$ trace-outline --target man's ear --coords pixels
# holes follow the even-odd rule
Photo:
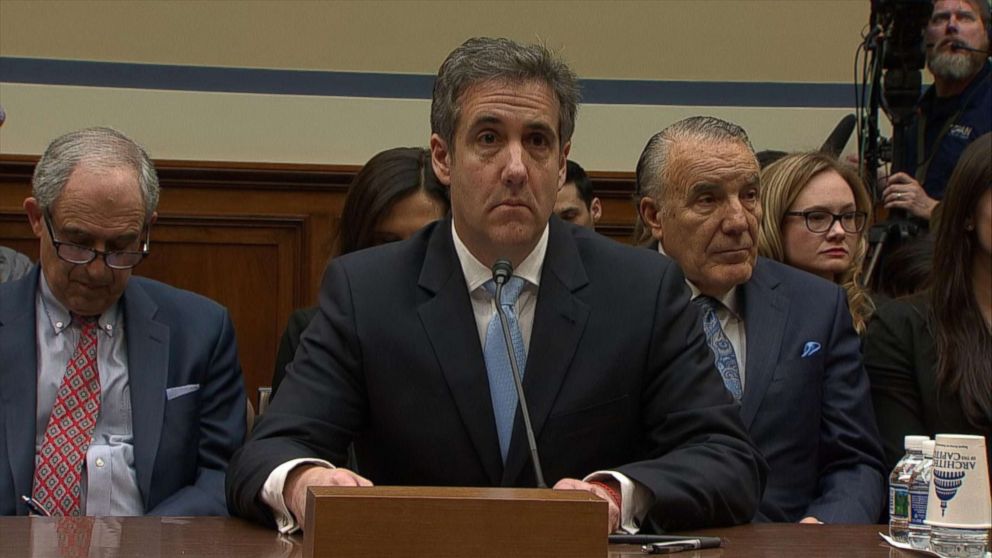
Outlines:
[[[644,224],[651,232],[653,237],[660,242],[663,236],[663,230],[661,220],[661,211],[656,201],[648,196],[643,196],[638,205],[638,210],[641,218]]]
[[[559,160],[559,167],[558,171],[559,177],[557,187],[559,191],[564,186],[567,174],[567,160],[570,150],[571,143],[568,141],[563,145]]]
[[[23,205],[28,217],[32,230],[36,237],[43,238],[45,227],[43,221],[44,215],[39,203],[34,197],[29,197],[24,200]]]
[[[432,133],[429,143],[431,155],[431,164],[435,174],[439,182],[444,185],[450,187],[450,178],[451,160],[452,154],[445,140],[435,133]]]
[[[601,201],[598,197],[594,197],[591,202],[590,207],[590,213],[592,217],[594,225],[600,220],[602,213],[602,205]]]

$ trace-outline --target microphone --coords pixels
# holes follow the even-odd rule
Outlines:
[[[498,259],[493,265],[492,269],[493,279],[497,287],[499,288],[507,282],[512,275],[513,269],[512,265],[508,260],[502,259]]]
[[[507,352],[514,380],[515,387],[518,397],[518,403],[523,419],[538,488],[547,488],[540,463],[534,432],[532,427],[515,353],[512,345],[510,332],[507,318],[500,302],[503,287],[512,275],[513,267],[509,261],[504,259],[498,259],[492,266],[493,279],[496,286],[495,296],[497,313],[501,323]]]
[[[857,120],[854,114],[847,114],[838,123],[828,137],[820,149],[820,152],[828,154],[835,158],[840,156],[851,135],[855,128]]]
[[[982,53],[986,53],[986,51],[984,50],[973,48],[962,43],[952,43],[950,46],[951,49],[955,51],[961,50],[966,51]]]
[[[988,52],[984,50],[971,47],[959,41],[954,41],[950,43],[949,48],[953,51],[967,51],[988,54]],[[925,46],[928,49],[933,48],[938,43],[926,43]],[[992,51],[992,48],[989,49]]]

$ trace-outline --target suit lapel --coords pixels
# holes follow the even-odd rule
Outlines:
[[[786,325],[786,320],[789,310],[789,300],[777,290],[780,282],[762,258],[758,258],[752,277],[744,286],[743,301],[746,341],[746,369],[745,386],[742,402],[742,417],[746,427],[750,428],[773,376],[778,361]]]
[[[124,294],[128,372],[132,410],[133,437],[136,475],[143,500],[147,506],[154,472],[155,460],[163,424],[166,388],[169,365],[169,327],[153,319],[158,307],[141,286],[137,279],[132,277]]]
[[[430,341],[463,423],[468,432],[485,473],[493,485],[498,484],[502,473],[502,466],[484,360],[467,286],[453,244],[450,218],[436,223],[429,242],[418,285],[434,295],[417,309],[426,334]]]
[[[566,228],[556,219],[552,217],[547,252],[543,267],[523,384],[536,439],[538,440],[566,375],[585,327],[590,308],[572,293],[589,283],[575,244]],[[518,409],[501,485],[516,485],[530,457],[523,420]]]
[[[35,301],[40,272],[37,265],[27,276],[11,285],[11,289],[0,301],[0,364],[0,402],[4,416],[6,450],[13,479],[17,509],[23,509],[19,496],[32,494],[36,430],[37,372],[37,349]]]

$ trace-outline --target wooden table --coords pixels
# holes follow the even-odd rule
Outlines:
[[[211,557],[267,558],[302,557],[303,545],[301,535],[285,536],[243,520],[232,518],[168,518],[146,517],[122,518],[57,518],[0,517],[0,557],[102,556],[120,558],[133,557],[150,558],[183,556],[192,558]],[[914,555],[887,547],[876,534],[885,526],[873,525],[848,526],[836,525],[761,524],[701,531],[697,533],[725,538],[725,548],[674,554],[679,558],[832,558],[841,556],[852,558],[909,558]],[[638,546],[625,545],[609,547],[609,558],[645,558]],[[381,555],[388,558],[404,556],[402,549],[390,548],[390,541],[381,541]]]

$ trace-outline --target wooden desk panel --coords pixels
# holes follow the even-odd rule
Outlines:
[[[112,556],[116,558],[149,558],[182,556],[192,558],[234,557],[245,558],[300,558],[303,554],[303,540],[301,535],[285,536],[243,520],[232,518],[50,518],[0,517],[0,555],[14,557],[83,556]],[[876,534],[885,526],[873,525],[844,526],[840,525],[761,524],[701,531],[697,533],[725,538],[725,548],[675,554],[680,558],[874,558],[910,558],[915,555],[887,547]],[[638,545],[614,545],[608,549],[608,558],[644,558]],[[410,556],[389,540],[370,543],[380,546],[384,557]],[[70,532],[74,538],[72,543],[67,542]],[[64,546],[59,546],[60,532]]]

